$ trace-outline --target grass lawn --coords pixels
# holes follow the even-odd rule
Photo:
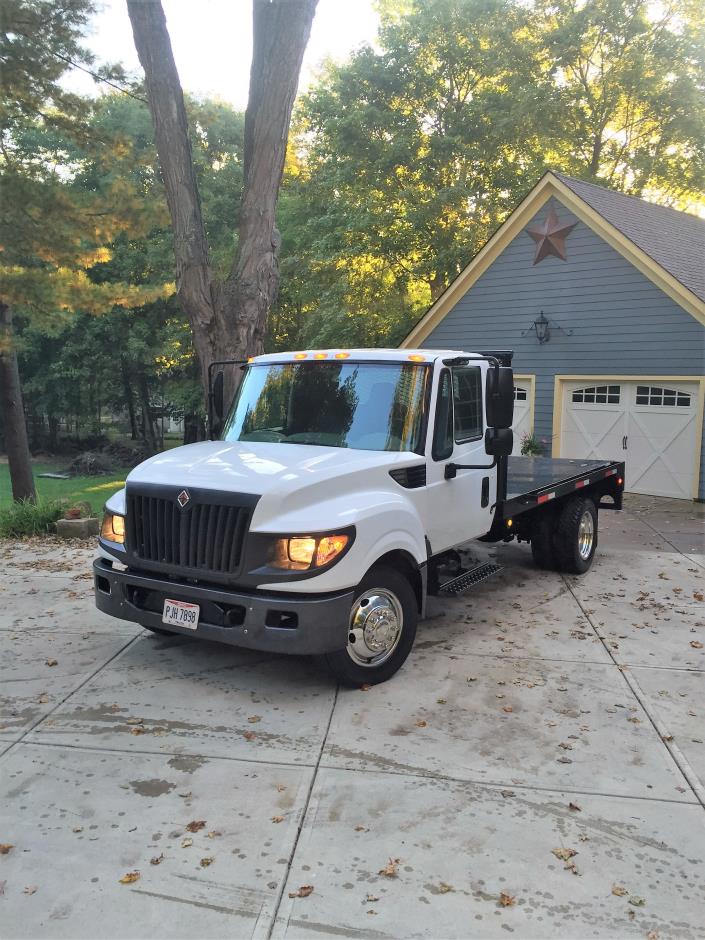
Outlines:
[[[70,458],[44,462],[32,462],[37,492],[40,499],[60,499],[65,498],[73,502],[88,501],[96,514],[100,516],[105,500],[124,485],[125,478],[130,468],[119,468],[115,473],[98,476],[77,476],[67,480],[41,479],[38,475],[43,472],[61,472],[70,462]],[[10,504],[12,500],[12,493],[8,467],[7,463],[0,463],[0,508]]]

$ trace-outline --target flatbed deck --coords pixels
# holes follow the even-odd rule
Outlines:
[[[506,518],[531,509],[547,501],[593,485],[613,476],[624,477],[624,463],[618,461],[512,456],[508,458],[507,477],[507,495],[502,507],[502,517]]]

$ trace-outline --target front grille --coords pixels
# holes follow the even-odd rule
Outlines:
[[[130,491],[128,486],[127,501],[127,551],[135,560],[157,566],[177,569],[181,573],[227,575],[235,573],[239,568],[244,542],[252,512],[251,499],[246,506],[212,502],[214,493],[190,490],[190,501],[183,510],[177,499],[179,488],[166,495]]]

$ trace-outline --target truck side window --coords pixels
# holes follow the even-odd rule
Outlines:
[[[452,369],[454,408],[454,430],[456,443],[461,443],[481,437],[483,432],[481,371],[479,367],[465,367]]]
[[[443,460],[451,456],[453,451],[453,401],[451,375],[449,369],[443,369],[439,381],[432,450],[432,456],[434,460]]]

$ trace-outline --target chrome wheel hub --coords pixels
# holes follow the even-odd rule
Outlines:
[[[403,623],[403,611],[398,598],[388,589],[373,589],[367,591],[356,600],[352,608],[347,650],[349,655],[354,662],[363,666],[378,666],[389,658],[398,645]]]
[[[580,556],[583,560],[587,560],[590,556],[593,548],[594,538],[594,525],[592,515],[589,511],[585,511],[580,520],[578,536],[578,548]]]

